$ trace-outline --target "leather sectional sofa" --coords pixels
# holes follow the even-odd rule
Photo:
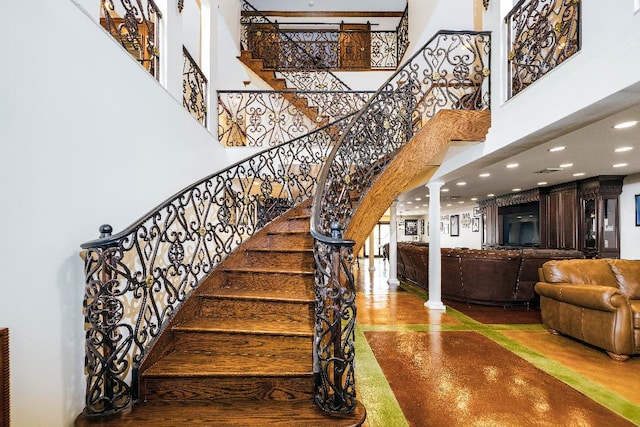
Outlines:
[[[553,333],[562,333],[605,350],[613,360],[626,361],[630,355],[640,354],[640,261],[604,259],[590,259],[586,260],[547,261],[540,269],[540,281],[535,286],[535,291],[540,294],[540,302],[543,324]]]
[[[481,250],[441,248],[441,272],[442,298],[471,303],[494,305],[531,304],[537,305],[538,300],[533,287],[538,280],[538,269],[544,262],[554,259],[583,258],[583,252],[564,250],[531,249],[509,250]],[[398,243],[398,276],[428,290],[428,244],[408,243]]]

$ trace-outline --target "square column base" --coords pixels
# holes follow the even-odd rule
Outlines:
[[[424,303],[424,306],[430,310],[433,310],[446,311],[446,306],[440,301],[428,301]]]

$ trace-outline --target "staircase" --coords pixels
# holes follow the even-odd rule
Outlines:
[[[348,416],[336,416],[321,412],[313,403],[313,363],[312,358],[314,311],[314,273],[313,240],[309,232],[309,212],[311,202],[307,201],[270,223],[218,266],[180,309],[140,368],[139,404],[129,411],[106,419],[96,420],[81,416],[75,425],[133,426],[148,425],[172,425],[259,426],[272,424],[280,426],[307,426],[314,425],[355,426],[363,424],[366,414],[361,404]]]
[[[317,106],[309,105],[308,100],[295,92],[296,88],[287,87],[287,82],[285,78],[277,77],[274,69],[265,68],[263,59],[255,58],[250,51],[242,50],[239,60],[244,64],[263,80],[275,91],[282,91],[282,96],[304,114],[308,118],[319,127],[325,126],[329,121],[329,117],[320,114],[320,110]],[[286,91],[291,90],[291,92]]]

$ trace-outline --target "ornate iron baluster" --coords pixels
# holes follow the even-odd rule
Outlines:
[[[288,206],[293,206],[314,195],[320,169],[330,150],[352,117],[347,117],[297,139],[264,151],[195,183],[174,195],[125,230],[112,236],[106,227],[101,228],[101,238],[81,245],[84,250],[86,284],[84,306],[85,312],[87,385],[85,414],[90,415],[104,415],[120,411],[130,405],[136,398],[137,370],[161,331],[198,284],[226,257],[248,238]]]
[[[314,251],[316,263],[316,313],[314,368],[316,377],[315,400],[320,408],[329,412],[350,412],[355,406],[355,387],[352,381],[353,361],[353,337],[350,332],[355,324],[355,293],[350,277],[350,249],[355,242],[339,237],[338,230],[347,228],[362,197],[404,144],[432,117],[441,109],[489,109],[489,33],[440,31],[383,85],[356,116],[332,151],[324,166],[320,177],[312,211],[311,232],[316,240]],[[336,316],[341,316],[341,328],[337,328]]]
[[[206,127],[207,123],[207,79],[185,47],[183,45],[183,54],[184,58],[183,69],[183,105],[191,114],[196,120]]]
[[[146,8],[143,4],[143,0],[120,0],[117,7],[113,0],[101,0],[101,16],[100,23],[131,55],[143,65],[152,76],[158,78],[157,68],[159,56],[159,51],[157,40],[158,23],[162,16],[161,12],[153,0],[145,0]]]
[[[581,7],[580,0],[521,0],[504,19],[507,25],[509,43],[508,64],[509,97],[512,97],[539,79],[580,50],[581,43],[580,20]]]
[[[218,127],[218,139],[225,146],[275,146],[305,134],[327,123],[332,122],[357,111],[362,107],[372,92],[336,91],[218,91],[219,114]]]

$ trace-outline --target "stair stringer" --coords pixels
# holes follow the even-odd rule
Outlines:
[[[354,253],[358,253],[372,229],[397,196],[408,189],[407,186],[420,176],[430,176],[426,170],[433,167],[433,173],[439,167],[434,164],[434,160],[439,159],[452,141],[484,141],[490,125],[490,110],[442,110],[426,123],[397,154],[362,197],[358,204],[344,233],[345,238],[355,241]]]

